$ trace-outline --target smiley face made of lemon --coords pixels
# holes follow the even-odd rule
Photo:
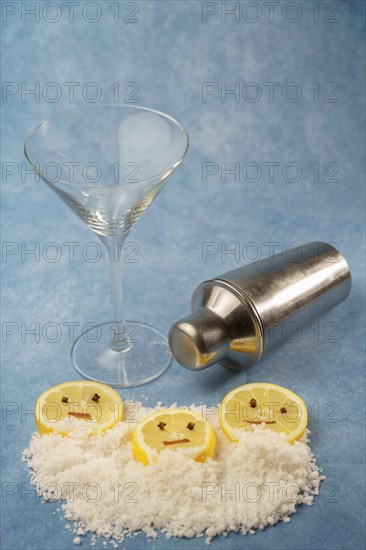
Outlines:
[[[210,424],[204,419],[203,415],[195,411],[181,408],[156,411],[142,419],[136,427],[132,435],[132,447],[135,458],[139,461],[146,465],[156,461],[158,456],[163,450],[168,449],[175,451],[179,449],[187,449],[187,455],[199,462],[203,462],[208,458],[214,456],[216,445],[216,438],[213,430]]]
[[[253,383],[237,387],[226,395],[221,403],[219,410],[219,420],[222,430],[231,441],[238,441],[242,432],[251,430],[254,425],[260,425],[266,429],[285,434],[288,442],[292,443],[302,437],[307,427],[307,411],[304,401],[297,395],[286,388],[270,383]]]
[[[107,385],[92,381],[80,380],[65,382],[49,388],[38,397],[35,407],[35,417],[37,428],[40,434],[57,433],[66,436],[82,425],[88,429],[91,435],[98,435],[113,427],[117,423],[122,421],[123,415],[123,402],[117,391]]]

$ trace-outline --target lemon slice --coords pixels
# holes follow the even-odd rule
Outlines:
[[[214,456],[216,445],[216,438],[213,430],[211,426],[208,422],[203,420],[203,416],[199,413],[191,410],[180,408],[172,409],[158,410],[144,418],[137,425],[132,435],[132,446],[134,455],[136,459],[146,465],[157,460],[158,454],[164,450],[169,449],[175,451],[179,449],[187,449],[187,455],[199,462],[203,462],[208,458]]]
[[[307,411],[304,401],[297,395],[284,387],[267,383],[253,383],[238,387],[227,394],[220,405],[219,414],[220,425],[227,437],[233,441],[239,441],[241,430],[251,430],[254,425],[262,425],[267,429],[286,434],[288,442],[293,442],[301,437],[305,431],[307,424]]]
[[[115,390],[106,385],[91,381],[73,381],[62,383],[50,388],[38,397],[35,408],[35,414],[37,429],[42,434],[57,432],[63,435],[67,435],[81,427],[91,434],[100,433],[114,426],[115,423],[122,420],[123,412],[123,403],[121,398]]]

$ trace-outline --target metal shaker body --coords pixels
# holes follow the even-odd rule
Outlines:
[[[200,285],[193,294],[192,303],[192,314],[174,324],[170,332],[169,338],[172,351],[178,362],[187,368],[194,370],[200,370],[218,362],[232,369],[241,370],[254,364],[263,356],[290,338],[292,334],[313,321],[320,315],[347,297],[350,291],[351,281],[350,270],[344,257],[330,244],[319,242],[315,242],[292,248],[266,259],[241,267]]]

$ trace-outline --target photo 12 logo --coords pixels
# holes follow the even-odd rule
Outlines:
[[[274,256],[278,254],[282,255],[282,258],[289,263],[298,261],[302,258],[303,252],[301,245],[293,241],[282,243],[278,241],[267,241],[263,242],[253,241],[246,242],[210,241],[203,241],[201,244],[201,259],[203,263],[207,263],[210,258],[218,258],[221,263],[232,263],[251,262],[266,258],[270,263],[274,261]],[[327,244],[333,245],[334,251],[323,261],[331,264],[339,262],[337,254],[340,246],[337,243],[331,242]],[[320,259],[322,251],[322,243],[314,242],[311,249],[314,259]]]
[[[93,241],[85,243],[74,241],[64,242],[60,243],[53,241],[41,243],[39,241],[30,243],[25,241],[20,242],[10,241],[3,241],[1,247],[1,251],[2,263],[14,262],[27,263],[39,263],[44,262],[54,264],[60,262],[74,263],[78,261],[83,261],[93,264],[105,259],[106,256],[115,263],[121,262],[126,263],[139,263],[140,259],[138,255],[139,251],[139,246],[136,242],[130,241],[121,244],[117,242],[109,245],[107,249],[101,246],[99,242]]]
[[[259,2],[257,1],[233,1],[229,2],[223,1],[208,1],[202,2],[201,17],[202,23],[209,23],[212,21],[219,21],[223,24],[256,24],[260,22],[270,23],[285,22],[289,24],[294,24],[306,19],[316,23],[334,24],[339,22],[339,4],[335,2],[290,2],[268,1]]]
[[[21,502],[27,502],[32,501],[38,503],[42,501],[53,502],[60,500],[65,499],[70,503],[83,501],[87,503],[98,503],[104,498],[112,498],[114,502],[120,502],[124,504],[131,504],[138,503],[139,486],[137,482],[133,481],[122,483],[116,481],[107,485],[102,485],[94,481],[83,482],[67,481],[60,483],[52,481],[42,485],[38,483],[32,483],[31,488],[27,482],[19,482],[6,481],[1,484],[2,502],[5,504],[16,499]],[[23,456],[23,461],[26,461],[31,457],[26,451]],[[81,529],[78,534],[84,535],[86,532]]]
[[[313,183],[339,183],[339,165],[333,161],[319,163],[318,161],[310,162],[305,166],[297,161],[280,162],[276,161],[263,161],[265,162],[251,161],[244,162],[236,161],[227,162],[205,161],[202,164],[202,183],[247,183],[297,183],[302,180]]]
[[[13,179],[22,183],[39,183],[42,176],[48,183],[55,184],[59,182],[75,183],[96,184],[101,182],[110,184],[125,183],[138,183],[139,165],[133,161],[126,162],[122,165],[117,161],[110,165],[106,166],[93,161],[85,163],[81,163],[76,161],[65,161],[61,163],[51,161],[44,164],[36,162],[31,168],[27,162],[3,161],[1,167],[1,177],[2,183],[7,184]]]
[[[87,82],[69,81],[59,82],[53,81],[42,83],[38,81],[33,82],[17,81],[4,81],[2,84],[2,103],[13,102],[28,103],[26,102],[39,103],[43,102],[50,103],[57,103],[61,101],[72,104],[78,101],[94,104],[105,100],[112,103],[137,104],[139,103],[138,93],[140,89],[138,83],[134,82],[118,83],[120,82],[106,83],[102,83],[93,81]]]
[[[100,341],[103,336],[102,326],[96,322],[88,322],[83,325],[78,321],[68,321],[58,322],[53,320],[44,322],[38,321],[27,322],[3,321],[1,324],[1,340],[3,344],[11,343],[34,344],[44,343],[53,345],[61,341],[72,345],[79,337],[86,342],[93,344]],[[129,344],[134,343],[138,343],[140,339],[139,328],[139,323],[132,321],[121,321],[110,325],[111,342],[119,344],[122,340]]]
[[[139,3],[131,1],[125,2],[116,1],[112,2],[102,2],[76,1],[65,1],[50,2],[38,1],[34,2],[28,1],[7,1],[1,2],[1,15],[3,24],[9,23],[34,24],[42,23],[55,24],[59,22],[65,22],[71,24],[80,21],[90,24],[96,24],[104,18],[108,18],[111,22],[115,23],[134,24],[139,23],[139,16],[140,8]]]
[[[261,502],[266,503],[282,502],[283,509],[292,514],[295,510],[294,505],[297,503],[299,494],[303,492],[303,487],[294,481],[283,482],[273,481],[266,481],[259,483],[255,481],[240,482],[238,481],[232,484],[213,482],[204,482],[202,485],[202,502],[211,504],[233,502],[237,503],[244,502],[249,505]],[[339,503],[339,484],[331,481],[324,481],[326,476],[319,476],[319,482],[314,492],[323,502],[335,504]],[[309,495],[307,504],[311,504],[314,499],[314,495]],[[322,490],[319,494],[319,483],[323,483]],[[283,520],[286,523],[290,521],[289,516]]]
[[[243,103],[241,102],[252,103],[263,102],[274,103],[279,101],[291,103],[297,103],[305,99],[313,101],[315,103],[326,103],[335,104],[339,103],[338,95],[340,88],[336,82],[323,82],[316,81],[305,85],[295,81],[282,82],[276,81],[272,81],[254,82],[256,81],[244,82],[239,81],[231,82],[224,82],[206,81],[202,83],[202,101],[204,104],[214,101],[224,103]]]

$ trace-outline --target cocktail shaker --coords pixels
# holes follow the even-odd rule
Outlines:
[[[289,248],[280,253],[244,266],[202,283],[194,292],[191,305],[192,313],[174,324],[170,330],[169,339],[171,350],[177,361],[188,369],[201,370],[219,362],[232,369],[241,370],[254,364],[281,344],[294,338],[298,331],[347,297],[351,287],[351,273],[345,258],[332,245],[322,242],[313,242],[305,245]]]

